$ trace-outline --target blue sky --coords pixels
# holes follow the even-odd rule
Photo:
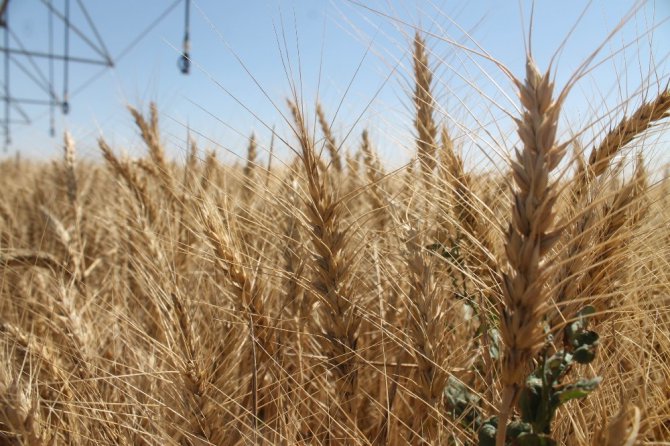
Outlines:
[[[135,47],[116,61],[116,65],[79,92],[79,87],[101,71],[99,67],[72,64],[70,68],[70,91],[78,91],[71,99],[71,114],[56,117],[56,138],[50,138],[48,111],[45,107],[24,106],[33,123],[28,126],[13,125],[10,155],[18,151],[28,156],[47,158],[59,156],[63,130],[70,129],[83,156],[97,157],[96,140],[101,134],[120,150],[139,155],[143,149],[125,105],[144,107],[152,100],[159,104],[166,146],[174,157],[184,156],[186,127],[190,126],[202,148],[216,148],[221,158],[231,163],[245,154],[246,139],[253,130],[264,147],[270,142],[270,126],[290,140],[287,124],[285,100],[296,86],[310,116],[318,97],[340,136],[349,135],[343,147],[348,151],[357,147],[360,129],[368,127],[379,151],[392,165],[405,161],[412,153],[411,76],[411,43],[415,25],[426,31],[435,73],[434,85],[439,108],[438,119],[450,128],[470,159],[499,161],[515,135],[505,112],[515,112],[514,87],[496,66],[480,54],[485,53],[506,65],[515,75],[523,76],[524,49],[532,2],[489,0],[457,1],[435,0],[258,0],[240,1],[193,0],[191,14],[191,75],[183,76],[176,67],[184,29],[184,3],[180,3]],[[625,97],[633,97],[630,107],[638,105],[646,88],[655,93],[657,78],[667,83],[670,46],[670,1],[647,1],[605,47],[596,61],[604,61],[577,83],[565,108],[565,127],[577,128],[603,114],[620,115],[624,110],[613,108]],[[544,69],[570,33],[554,64],[557,86],[561,87],[631,9],[635,2],[606,0],[583,1],[571,0],[558,2],[538,1],[534,6],[532,48],[539,65]],[[114,1],[83,0],[114,60],[151,23],[172,4],[171,0]],[[28,49],[48,51],[47,12],[41,0],[12,0],[9,7],[10,26]],[[45,95],[15,65],[9,75],[13,97],[45,99]],[[96,58],[95,53],[76,36],[71,37],[71,55]],[[71,0],[72,21],[89,36],[93,36],[75,0]],[[63,26],[56,20],[54,49],[62,52]],[[55,63],[55,89],[62,92],[62,64]],[[277,153],[285,159],[289,149],[279,143]],[[53,6],[62,11],[66,0],[52,0]],[[601,120],[594,129],[604,130],[610,122]],[[49,71],[46,61],[36,61],[45,74]]]

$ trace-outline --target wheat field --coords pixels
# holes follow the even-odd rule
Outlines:
[[[325,107],[292,97],[285,104],[292,155],[284,164],[266,165],[255,137],[250,136],[244,165],[230,165],[192,139],[184,162],[169,157],[159,125],[159,107],[129,110],[145,145],[145,154],[134,159],[99,139],[100,160],[78,160],[74,140],[65,133],[62,159],[53,162],[5,158],[0,165],[0,444],[267,445],[663,445],[670,439],[670,178],[646,156],[663,151],[649,135],[663,131],[670,111],[670,93],[661,81],[621,101],[627,112],[612,121],[604,113],[602,131],[579,128],[559,132],[562,108],[573,84],[554,86],[554,67],[539,67],[528,53],[525,73],[515,74],[501,67],[515,90],[519,113],[508,118],[515,128],[515,150],[496,172],[467,164],[452,127],[440,120],[431,53],[420,30],[411,45],[414,158],[399,169],[388,169],[367,129],[348,140],[346,151]]]

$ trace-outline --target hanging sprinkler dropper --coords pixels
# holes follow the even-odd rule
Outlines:
[[[185,0],[185,29],[183,43],[183,50],[180,58],[178,61],[178,66],[182,74],[188,75],[190,71],[191,60],[190,62],[190,0]]]

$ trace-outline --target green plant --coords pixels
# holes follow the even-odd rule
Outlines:
[[[588,317],[595,312],[593,307],[587,306],[578,313],[575,321],[567,326],[565,330],[566,348],[549,356],[545,347],[540,364],[528,378],[519,396],[520,420],[511,421],[507,427],[506,444],[513,446],[551,446],[559,444],[551,436],[552,423],[559,407],[570,400],[584,398],[599,386],[601,377],[587,379],[581,378],[569,383],[564,382],[574,364],[588,364],[594,360],[599,338],[597,333],[587,329]],[[478,432],[479,446],[494,446],[498,420],[496,416],[483,423]]]
[[[506,446],[551,446],[559,444],[551,437],[552,423],[559,407],[570,400],[584,398],[598,386],[602,378],[598,377],[589,379],[581,378],[569,383],[564,382],[574,364],[588,364],[594,360],[600,336],[595,332],[587,329],[588,317],[595,312],[593,307],[587,306],[578,313],[575,321],[568,325],[565,330],[565,348],[556,352],[549,356],[546,347],[543,353],[541,362],[532,374],[528,376],[519,397],[520,419],[508,423],[506,433]],[[498,425],[498,417],[494,416],[484,420],[479,406],[480,398],[469,390],[465,384],[454,377],[450,377],[444,392],[445,406],[450,417],[469,429],[477,432],[479,446],[494,446]]]

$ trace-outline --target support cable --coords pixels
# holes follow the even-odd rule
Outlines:
[[[113,61],[109,52],[95,24],[91,18],[82,0],[76,0],[89,26],[93,32],[95,36],[99,46],[103,53],[103,56],[107,62],[108,66],[113,67]]]
[[[5,101],[10,100],[12,108],[16,109],[16,104],[40,105],[48,105],[50,102],[50,100],[44,99],[26,98],[22,98],[12,97],[8,98],[0,95],[0,101]],[[19,113],[22,114],[24,113]]]
[[[31,120],[29,116],[25,110],[20,105],[21,101],[14,100],[12,97],[11,105],[12,109],[14,109],[24,120],[18,123],[27,125],[31,124]],[[0,82],[0,89],[5,90],[5,84]],[[0,100],[4,101],[6,99],[2,98]]]
[[[171,4],[150,24],[142,31],[122,50],[117,55],[114,60],[117,63],[126,56],[157,26],[177,7],[182,0],[176,0]],[[73,91],[72,96],[73,97],[77,95],[87,88],[107,72],[108,68],[104,68],[92,76]]]
[[[69,0],[66,0],[65,5],[66,12],[62,13],[55,8],[49,0],[41,0],[44,5],[57,17],[65,23],[67,28],[71,29],[79,38],[87,44],[99,55],[104,59],[106,64],[108,61],[107,56],[103,50],[97,47],[95,43],[91,41],[91,39],[75,25],[71,23],[69,15]]]
[[[172,4],[168,6],[166,10],[160,15],[150,24],[118,54],[115,60],[117,61],[125,56],[138,44],[171,12],[175,9],[182,0],[175,0]]]
[[[105,60],[100,60],[68,55],[68,56],[58,54],[50,55],[46,52],[41,52],[32,50],[28,51],[25,51],[18,48],[7,48],[1,47],[0,51],[7,51],[12,54],[27,56],[29,55],[33,57],[60,60],[68,60],[69,62],[96,65],[103,65],[107,68],[111,68]]]
[[[26,50],[25,46],[13,30],[9,29],[10,36],[16,43],[20,49],[26,53],[25,55],[33,70],[32,76],[28,75],[34,81],[51,96],[56,97],[52,84],[49,81],[38,65],[30,52]],[[12,56],[12,62],[18,65],[19,61],[16,57]],[[25,70],[29,70],[26,67]],[[27,76],[28,72],[26,72]]]
[[[181,0],[174,0],[163,12],[134,38],[127,46],[123,48],[113,60],[114,64],[118,64],[119,61],[125,57],[155,28],[183,1]],[[104,67],[85,81],[72,91],[70,98],[71,99],[77,96],[94,83],[108,71],[110,67]],[[45,112],[34,117],[34,120],[38,120],[45,116]],[[50,11],[57,15],[57,11],[50,7]],[[47,0],[41,0],[48,5]],[[111,66],[114,71],[115,65]]]
[[[51,93],[49,89],[49,85],[44,81],[40,79],[24,64],[18,59],[10,55],[10,60],[12,64],[22,71],[25,76],[29,79],[33,81],[39,88],[49,96],[51,96]]]

